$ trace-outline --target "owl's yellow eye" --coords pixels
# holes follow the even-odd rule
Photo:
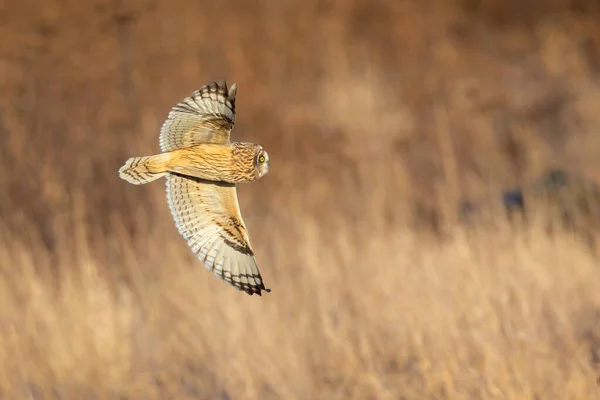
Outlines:
[[[261,163],[265,162],[265,157],[261,155],[259,158],[259,162]]]

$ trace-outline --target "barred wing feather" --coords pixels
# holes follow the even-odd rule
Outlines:
[[[204,143],[228,144],[230,140],[230,134],[235,122],[235,106],[236,84],[233,84],[229,90],[224,80],[217,82],[212,82],[201,87],[172,108],[161,128],[159,139],[161,150],[165,152]]]
[[[204,264],[207,269],[212,270],[214,274],[239,290],[244,291],[250,295],[255,294],[261,295],[261,290],[270,291],[266,289],[262,280],[246,228],[240,213],[235,185],[225,183],[204,181],[196,178],[170,173],[167,177],[167,196],[170,209],[179,232],[187,241],[192,250]]]

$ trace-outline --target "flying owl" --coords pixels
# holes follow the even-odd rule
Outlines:
[[[230,142],[230,135],[235,119],[236,83],[228,89],[225,81],[211,83],[202,87],[173,107],[161,128],[159,141],[162,153],[154,155],[130,158],[119,170],[119,176],[130,183],[140,185],[165,177],[168,204],[177,228],[193,251],[210,271],[229,284],[250,295],[255,294],[261,295],[261,290],[271,292],[265,287],[259,271],[247,229],[242,218],[237,197],[236,184],[255,181],[268,173],[270,162],[268,153],[258,144],[242,142]]]

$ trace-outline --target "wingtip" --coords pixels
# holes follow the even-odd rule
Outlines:
[[[271,289],[262,287],[263,288],[248,289],[244,290],[247,294],[251,296],[255,294],[261,297],[262,297],[262,291],[269,293],[271,292]]]
[[[231,101],[235,100],[237,89],[237,83],[233,83],[229,90],[228,96]]]
[[[264,291],[266,293],[270,293],[271,291],[272,290],[268,288],[264,288],[264,286],[262,289],[258,289],[256,293],[257,294],[262,297],[262,291]]]
[[[205,88],[209,88],[213,90],[217,90],[220,88],[224,90],[227,95],[228,99],[233,102],[235,101],[237,90],[237,84],[233,83],[228,89],[227,83],[225,79],[223,79],[216,81],[212,81],[209,83],[202,86],[199,90],[200,91]]]

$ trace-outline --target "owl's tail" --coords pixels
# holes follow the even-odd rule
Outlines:
[[[119,177],[132,184],[139,185],[151,182],[166,175],[168,171],[168,163],[170,158],[168,153],[154,155],[129,158],[123,166],[119,170]]]

